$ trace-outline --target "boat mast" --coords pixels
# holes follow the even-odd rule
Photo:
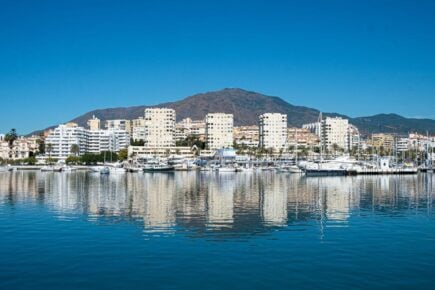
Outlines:
[[[322,112],[320,112],[319,117],[318,124],[319,122],[319,126],[320,144],[320,158],[319,169],[321,166],[321,164],[323,160],[323,147],[324,143],[322,123]]]
[[[298,161],[298,145],[297,132],[297,128],[295,128],[295,139],[296,147],[295,160],[295,164],[297,167]]]

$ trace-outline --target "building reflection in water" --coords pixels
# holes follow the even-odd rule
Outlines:
[[[403,211],[413,210],[427,214],[432,213],[433,176],[426,174],[411,176],[373,176],[308,178],[303,176],[268,172],[257,173],[223,174],[196,172],[125,174],[102,176],[98,174],[81,172],[73,173],[48,173],[19,171],[11,173],[0,173],[0,203],[36,202],[44,204],[60,218],[84,215],[90,220],[97,220],[103,217],[115,217],[141,223],[145,232],[171,233],[179,229],[195,234],[210,232],[222,233],[227,232],[238,235],[250,235],[271,230],[277,227],[285,227],[311,221],[321,221],[322,231],[324,225],[346,224],[354,215],[369,214],[396,215]]]

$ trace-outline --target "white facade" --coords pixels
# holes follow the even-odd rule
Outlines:
[[[208,148],[213,150],[218,149],[225,148],[229,148],[233,146],[233,114],[217,113],[210,113],[206,115],[206,143]]]
[[[28,158],[32,154],[36,153],[38,150],[37,138],[32,136],[28,138],[22,137],[18,137],[13,143],[11,147],[10,147],[8,142],[4,140],[5,135],[0,135],[0,158],[5,160],[9,159],[14,160]]]
[[[100,119],[96,118],[94,114],[92,118],[93,119],[88,120],[87,124],[89,128],[91,131],[100,130]]]
[[[286,149],[287,141],[287,115],[278,113],[266,113],[259,116],[259,146],[266,149],[271,148],[277,151],[282,149]]]
[[[344,149],[350,150],[354,148],[359,149],[361,149],[361,145],[360,143],[361,139],[359,131],[357,127],[351,124],[349,124],[348,127],[348,135],[347,139],[348,141],[347,148]]]
[[[79,149],[79,155],[86,153],[99,153],[105,151],[117,152],[129,146],[129,135],[127,131],[123,130],[89,130],[78,126],[64,125],[60,125],[53,130],[45,140],[46,148],[46,155],[52,155],[50,157],[64,159],[75,154],[71,151],[72,145],[78,145]],[[52,149],[49,153],[49,143]]]
[[[114,120],[106,120],[105,127],[108,130],[124,130],[130,133],[131,129],[130,120],[120,119],[116,119]]]
[[[146,108],[145,111],[145,136],[144,145],[147,147],[170,147],[175,146],[175,126],[176,114],[175,110],[166,108]]]
[[[349,125],[348,120],[338,117],[333,118],[331,117],[326,117],[322,122],[322,134],[321,138],[323,145],[330,150],[333,148],[334,144],[338,145],[339,147],[349,151],[348,145],[348,141]]]
[[[180,121],[181,122],[176,123],[175,136],[176,141],[180,141],[183,140],[188,137],[194,135],[198,137],[199,139],[203,139],[205,136],[205,129],[206,125],[204,120],[193,120],[190,118],[186,118]]]
[[[131,121],[131,127],[132,133],[131,131],[131,136],[134,141],[145,141],[145,119],[142,117],[140,117],[140,118],[132,120]]]
[[[54,158],[65,158],[72,155],[71,149],[73,145],[77,145],[79,148],[81,154],[85,153],[87,148],[87,132],[89,131],[82,127],[69,125],[60,125],[52,131],[46,139],[45,144],[46,154]]]
[[[404,152],[409,150],[410,141],[409,138],[404,137],[400,137],[396,139],[396,151],[399,152]]]

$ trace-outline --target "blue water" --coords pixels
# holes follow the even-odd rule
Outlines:
[[[393,288],[412,289],[435,289],[435,224],[433,196],[435,192],[434,176],[424,174],[413,176],[335,177],[307,178],[301,176],[272,172],[227,174],[193,173],[127,174],[104,176],[85,172],[67,173],[14,172],[0,174],[0,289],[287,289],[292,288],[303,289]]]

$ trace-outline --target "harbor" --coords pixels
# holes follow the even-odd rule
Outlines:
[[[13,288],[21,289],[31,285],[37,289],[60,288],[78,289],[83,287],[83,278],[92,275],[96,288],[116,289],[142,287],[172,288],[174,279],[186,289],[194,289],[198,284],[210,286],[210,278],[216,288],[225,288],[229,280],[237,288],[270,288],[270,278],[281,290],[288,287],[305,288],[321,288],[327,285],[335,289],[355,285],[355,273],[376,271],[377,275],[370,280],[362,280],[359,285],[369,288],[406,286],[397,276],[411,280],[420,288],[430,288],[428,277],[433,269],[434,210],[435,178],[434,174],[308,177],[302,174],[281,173],[276,170],[255,170],[250,173],[236,172],[173,171],[169,173],[120,173],[103,175],[89,171],[79,170],[72,172],[42,172],[38,170],[17,170],[10,172],[0,172],[0,230],[2,234],[0,252],[0,284],[4,289]],[[312,273],[320,268],[329,269],[317,272],[318,279],[312,279]],[[236,269],[243,269],[243,279],[238,275]],[[70,275],[79,268],[81,275]],[[215,272],[225,275],[212,278]],[[328,279],[332,271],[335,279]],[[273,264],[273,268],[264,266]]]

